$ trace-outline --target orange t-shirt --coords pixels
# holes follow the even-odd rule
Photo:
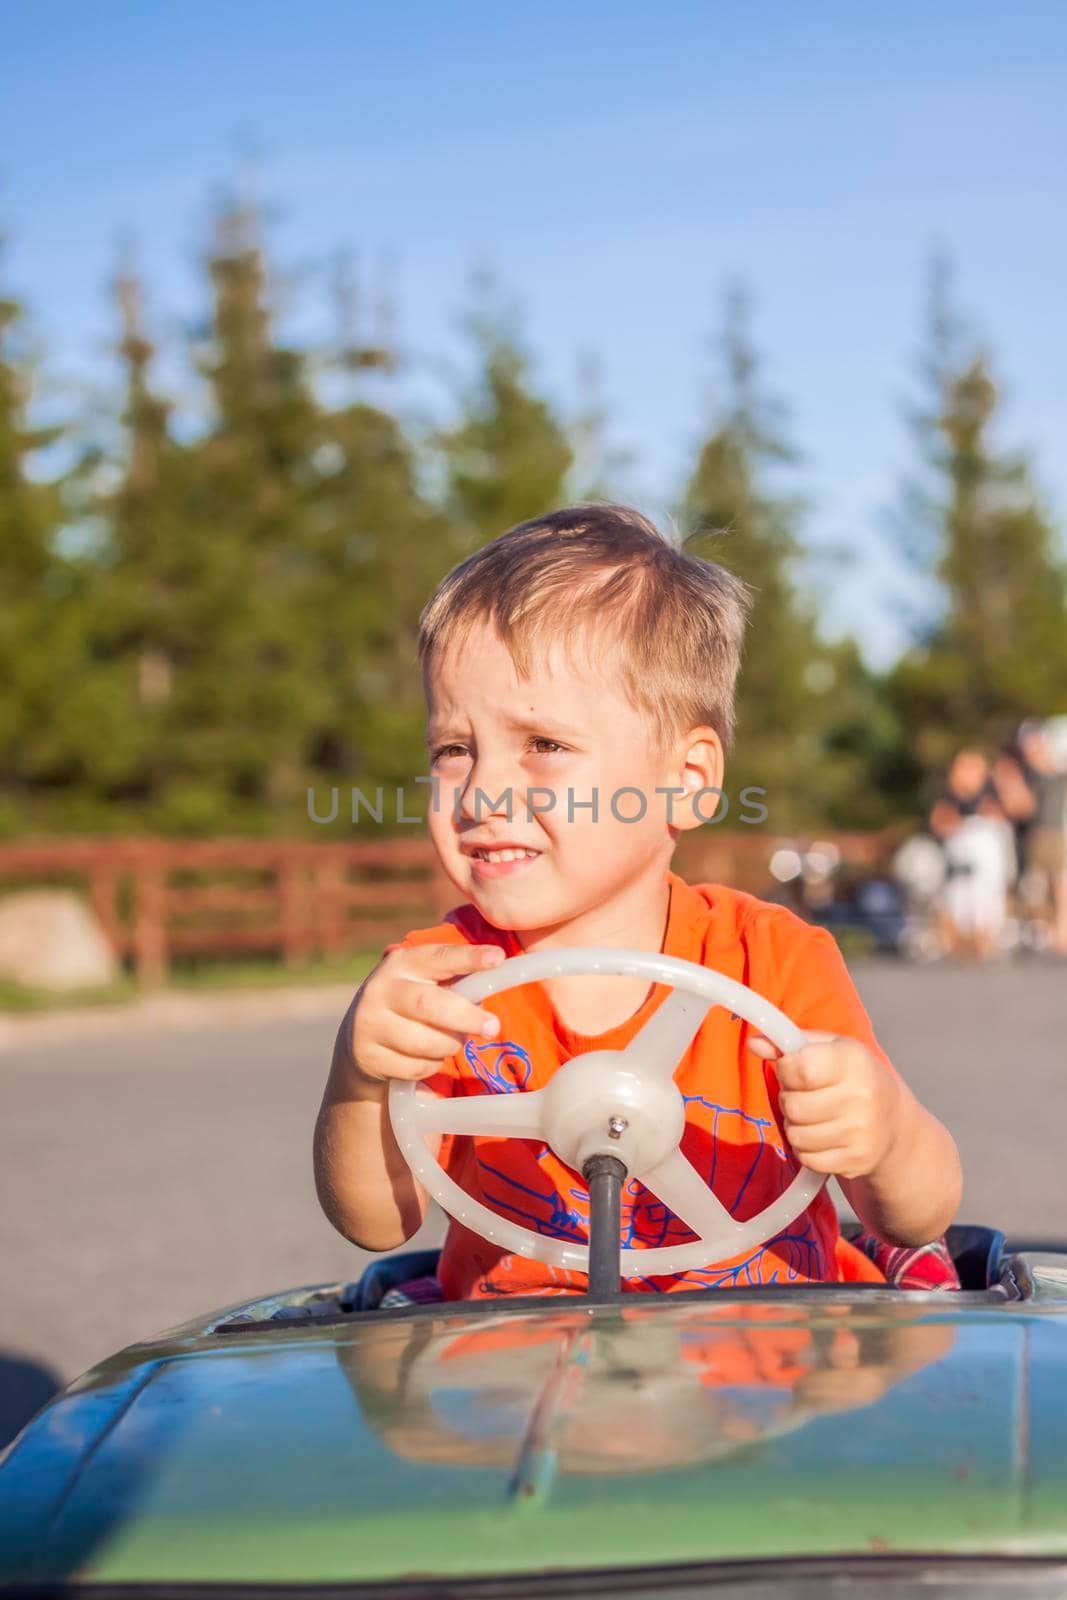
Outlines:
[[[718,884],[691,886],[671,871],[669,912],[662,952],[721,972],[765,996],[802,1029],[826,1031],[859,1040],[891,1070],[833,937],[782,907]],[[687,1104],[682,1150],[733,1216],[745,1221],[769,1205],[795,1176],[780,1123],[775,1069],[745,1048],[751,1027],[719,1005],[711,1009],[674,1076]],[[624,1048],[670,991],[657,985],[629,1020],[599,1035],[582,1035],[562,1023],[540,982],[488,998],[482,1005],[501,1019],[500,1035],[488,1044],[468,1040],[427,1083],[439,1095],[540,1090],[563,1062],[586,1051]],[[456,1182],[492,1209],[543,1235],[588,1241],[589,1193],[583,1178],[537,1141],[445,1135],[438,1158]],[[883,1277],[861,1254],[841,1238],[834,1206],[824,1189],[804,1214],[753,1252],[699,1270],[624,1280],[629,1291],[669,1291],[704,1287]],[[585,1291],[585,1276],[506,1252],[451,1219],[438,1275],[447,1299]],[[695,1236],[636,1179],[623,1185],[622,1240],[631,1249],[685,1243]],[[524,953],[515,933],[489,925],[471,904],[452,910],[441,925],[411,932],[401,943],[497,943],[509,957]]]

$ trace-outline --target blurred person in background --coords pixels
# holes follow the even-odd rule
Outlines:
[[[992,779],[1006,819],[1011,829],[1014,847],[1014,877],[1018,881],[1025,872],[1029,856],[1029,843],[1033,825],[1034,795],[1027,778],[1027,770],[1016,743],[1012,741],[1002,749],[992,766]]]
[[[957,753],[950,766],[943,789],[930,812],[930,829],[943,846],[946,866],[944,901],[947,940],[951,952],[986,958],[1000,948],[1006,919],[1008,888],[1014,877],[1014,843],[1005,808],[984,752],[969,747]]]
[[[1048,725],[1038,721],[1027,721],[1019,728],[1017,742],[1023,774],[1032,797],[1032,808],[1026,835],[1024,870],[1026,877],[1037,883],[1049,921],[1052,948],[1062,955],[1067,955],[1067,765],[1062,752],[1050,737]]]

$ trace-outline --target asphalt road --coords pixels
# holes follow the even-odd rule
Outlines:
[[[337,1017],[25,1045],[0,1060],[0,1443],[59,1386],[118,1347],[207,1311],[280,1288],[356,1277],[364,1256],[331,1230],[317,1206],[311,1175],[310,1140]],[[856,966],[855,977],[883,1045],[926,1103],[953,1128],[967,1174],[962,1219],[998,1224],[1010,1232],[1067,1236],[1064,1170],[1067,1141],[1067,967],[1041,962],[990,967],[916,969],[872,962]]]

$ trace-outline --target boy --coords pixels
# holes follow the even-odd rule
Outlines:
[[[417,1231],[428,1203],[396,1148],[388,1119],[387,1090],[391,1078],[428,1079],[439,1093],[535,1090],[572,1054],[624,1046],[670,991],[636,979],[580,977],[521,987],[478,1006],[450,991],[453,980],[512,955],[554,946],[621,946],[666,953],[719,969],[765,995],[811,1035],[803,1049],[787,1057],[722,1008],[712,1009],[674,1075],[686,1099],[685,1154],[735,1216],[745,1219],[766,1207],[793,1177],[787,1148],[809,1169],[835,1174],[869,1231],[898,1246],[920,1246],[942,1234],[959,1204],[962,1174],[952,1137],[906,1087],[880,1048],[832,937],[781,908],[719,885],[687,886],[669,867],[678,835],[715,815],[733,726],[733,699],[747,609],[747,590],[726,570],[676,551],[643,516],[622,506],[571,507],[510,530],[450,572],[423,613],[420,637],[433,787],[428,826],[442,866],[464,901],[436,928],[417,931],[389,950],[359,990],[339,1030],[316,1134],[316,1180],[323,1209],[343,1234],[369,1250],[392,1249]],[[536,1141],[445,1137],[438,1157],[460,1184],[496,1209],[548,1235],[585,1238],[589,1199],[581,1179]],[[880,1276],[841,1240],[834,1208],[825,1190],[792,1226],[744,1258],[665,1278],[627,1280],[630,1290]],[[574,1291],[585,1279],[500,1250],[451,1221],[438,1270],[445,1298]],[[633,1247],[683,1242],[689,1231],[633,1179],[622,1197],[625,1241]]]

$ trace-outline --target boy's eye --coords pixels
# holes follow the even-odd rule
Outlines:
[[[434,764],[442,760],[457,759],[470,759],[470,748],[461,743],[454,742],[433,747],[431,759]],[[537,754],[551,754],[563,751],[564,747],[559,742],[543,736],[531,736],[528,742],[529,749]]]

